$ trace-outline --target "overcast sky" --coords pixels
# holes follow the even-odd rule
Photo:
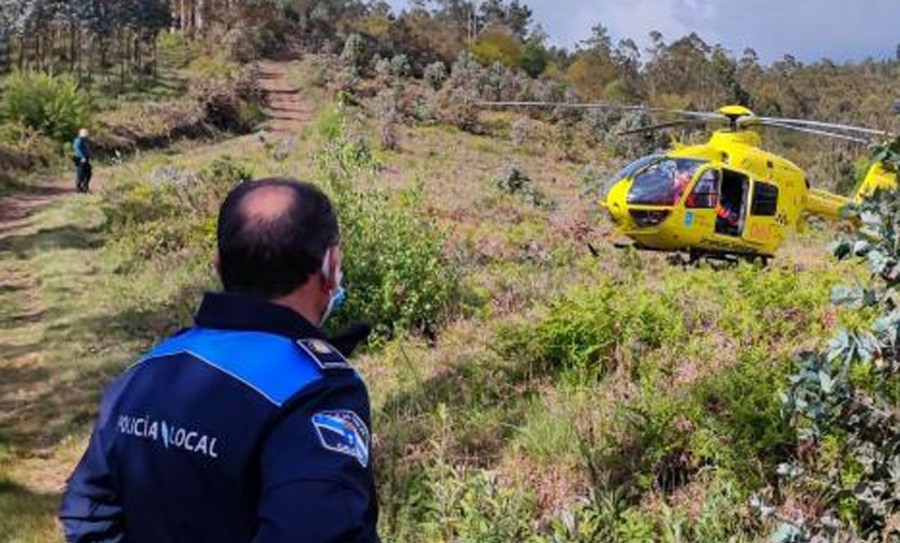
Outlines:
[[[739,56],[746,47],[753,47],[765,62],[771,62],[789,52],[803,61],[815,61],[827,56],[836,61],[856,60],[871,56],[878,58],[892,57],[900,40],[900,0],[524,0],[535,12],[535,21],[541,23],[554,44],[571,46],[588,36],[593,25],[601,21],[615,38],[631,37],[644,47],[649,42],[647,36],[653,29],[662,32],[668,42],[696,30],[708,43],[722,43]],[[406,7],[406,0],[388,0],[397,8]]]

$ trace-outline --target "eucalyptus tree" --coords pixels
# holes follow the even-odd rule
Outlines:
[[[66,70],[82,74],[82,69],[106,71],[119,64],[122,75],[145,68],[144,50],[154,51],[156,38],[171,22],[172,5],[169,0],[0,0],[0,51],[5,59],[10,59],[12,52],[16,55],[18,68],[56,72]],[[2,62],[7,68],[11,62]]]

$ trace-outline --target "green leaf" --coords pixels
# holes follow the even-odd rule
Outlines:
[[[831,296],[831,303],[837,307],[848,306],[862,303],[864,296],[864,292],[861,288],[857,287],[838,286],[833,289]]]
[[[830,252],[836,256],[839,260],[843,260],[851,256],[852,256],[852,245],[848,242],[844,241],[840,241],[833,244],[830,248]]]
[[[783,523],[778,528],[772,535],[770,539],[772,543],[799,543],[802,539],[802,532],[794,525]]]
[[[819,371],[819,380],[821,385],[821,389],[823,393],[827,394],[831,394],[834,390],[835,380],[824,371]]]

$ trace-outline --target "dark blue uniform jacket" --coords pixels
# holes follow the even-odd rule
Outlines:
[[[292,311],[256,299],[226,295],[208,295],[196,317],[196,325],[164,342],[122,375],[105,393],[87,452],[69,481],[60,514],[68,542],[189,543],[287,543],[376,542],[377,509],[372,468],[369,401],[364,383],[339,352],[324,341],[319,331]]]

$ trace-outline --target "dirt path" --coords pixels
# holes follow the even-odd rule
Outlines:
[[[313,120],[315,113],[315,108],[304,101],[301,95],[301,89],[294,86],[289,81],[284,63],[273,61],[264,61],[260,63],[261,81],[262,88],[266,94],[269,107],[267,112],[270,118],[269,122],[265,126],[272,133],[278,136],[291,134],[304,127]]]
[[[23,500],[35,498],[50,507],[61,488],[67,471],[81,447],[79,443],[59,445],[59,437],[72,431],[71,413],[65,413],[72,403],[88,405],[95,403],[99,383],[79,381],[67,370],[56,368],[53,356],[67,351],[67,346],[53,343],[82,341],[90,347],[90,338],[73,338],[72,328],[84,317],[85,295],[97,269],[99,226],[102,222],[97,197],[74,195],[74,172],[72,178],[38,179],[28,187],[0,199],[0,516],[3,516],[4,480],[12,481]],[[274,138],[285,138],[305,127],[313,118],[316,109],[304,102],[300,89],[291,86],[288,75],[289,62],[264,61],[260,64],[261,85],[267,96],[269,119],[262,128]],[[193,160],[202,160],[224,154],[238,155],[259,145],[254,134],[198,146],[182,155]],[[101,188],[111,169],[97,168],[93,189]],[[44,299],[47,291],[64,292],[62,305]]]
[[[266,95],[268,104],[266,112],[269,119],[263,124],[262,129],[274,137],[286,137],[305,127],[314,119],[315,108],[303,100],[300,88],[291,85],[287,73],[289,62],[266,60],[259,63],[260,73],[260,85]],[[67,195],[74,193],[74,172],[73,179],[41,179],[32,187],[24,191],[0,198],[0,238],[23,226],[33,212]],[[186,152],[187,156],[213,156],[231,151],[245,149],[248,143],[256,138],[256,135],[246,135],[218,142],[214,144],[201,146]],[[103,168],[98,168],[92,186],[96,189],[102,187],[104,175]],[[0,290],[5,283],[0,282]]]

